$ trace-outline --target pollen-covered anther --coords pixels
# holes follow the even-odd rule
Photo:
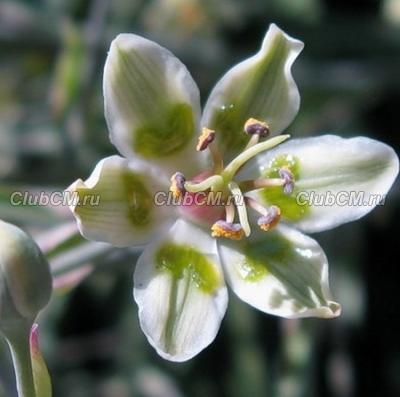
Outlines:
[[[288,166],[284,166],[279,170],[279,174],[280,176],[284,181],[284,188],[283,190],[285,194],[289,195],[293,192],[294,188],[294,184],[295,180],[294,176],[292,172]]]
[[[260,137],[268,137],[270,133],[270,130],[268,124],[266,123],[253,118],[249,118],[245,124],[244,129],[245,132],[250,135],[257,135]]]
[[[203,127],[202,132],[198,139],[199,140],[197,145],[196,148],[197,151],[202,151],[208,148],[209,144],[213,142],[215,138],[216,132],[206,127]]]
[[[211,237],[224,237],[229,238],[233,240],[239,240],[243,237],[244,233],[242,226],[238,223],[233,223],[221,220],[220,220],[212,225],[211,230]]]
[[[275,206],[271,206],[268,210],[267,214],[259,218],[257,222],[261,229],[265,231],[271,230],[273,228],[277,225],[281,217],[281,211],[279,207]]]
[[[186,180],[184,176],[181,172],[177,172],[170,178],[171,182],[170,191],[172,192],[175,197],[179,198],[183,196],[186,192],[185,185]]]

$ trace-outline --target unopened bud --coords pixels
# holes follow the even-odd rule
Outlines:
[[[40,310],[44,308],[50,300],[52,289],[52,280],[49,265],[43,254],[31,237],[19,228],[6,222],[0,221],[0,330],[4,332],[10,332],[11,328],[21,320],[33,322]]]

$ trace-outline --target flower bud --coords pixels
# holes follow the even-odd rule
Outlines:
[[[50,299],[52,290],[52,280],[49,265],[46,259],[41,251],[30,236],[16,226],[0,221],[0,330],[4,332],[12,330],[14,324],[23,321],[33,322],[39,311],[44,308]]]

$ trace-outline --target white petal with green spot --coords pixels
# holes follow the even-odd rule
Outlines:
[[[149,341],[161,356],[172,361],[185,361],[196,355],[213,341],[218,331],[228,303],[228,295],[216,249],[215,241],[209,235],[193,225],[184,221],[180,220],[166,236],[148,246],[138,260],[134,276],[134,296],[139,308],[139,315],[141,326]]]
[[[316,241],[295,230],[283,226],[279,226],[268,234],[260,231],[255,232],[248,238],[235,243],[224,240],[219,241],[218,246],[227,282],[239,298],[260,310],[264,312],[284,317],[295,318],[312,316],[328,318],[338,316],[340,312],[340,305],[330,300],[328,280],[328,266],[326,257],[323,251]]]
[[[121,34],[112,42],[105,66],[103,84],[105,103],[105,113],[110,132],[111,139],[121,153],[128,158],[135,155],[167,166],[173,160],[175,166],[185,159],[187,165],[195,164],[196,159],[187,155],[195,153],[195,138],[199,132],[200,102],[199,90],[185,66],[170,52],[152,41],[133,34]]]
[[[247,144],[248,136],[243,133],[244,124],[250,118],[255,118],[267,122],[273,135],[279,134],[290,124],[298,112],[300,101],[300,95],[291,73],[291,66],[303,47],[303,43],[288,36],[273,23],[267,33],[261,48],[257,54],[234,67],[219,81],[211,93],[205,108],[201,124],[216,130],[218,135],[216,141],[225,157],[229,157],[232,152],[243,149]]]
[[[285,195],[277,188],[260,190],[252,193],[252,197],[268,205],[274,204],[282,208],[282,219],[290,222],[305,231],[312,232],[326,230],[347,222],[358,219],[371,211],[391,187],[398,173],[399,166],[397,156],[390,146],[368,138],[361,137],[346,139],[331,135],[326,135],[320,137],[291,140],[269,151],[258,156],[256,162],[244,169],[240,177],[244,179],[250,175],[254,177],[274,176],[274,172],[281,166],[286,164],[290,166],[295,177],[295,187],[293,193],[289,196]],[[307,199],[312,195],[322,197],[333,197],[337,199],[322,201],[322,205],[307,205]],[[360,205],[350,199],[350,197],[362,197]]]
[[[155,206],[155,197],[156,193],[163,190],[168,192],[168,179],[162,179],[162,175],[155,175],[152,170],[139,163],[134,163],[118,156],[113,156],[102,160],[98,163],[90,177],[86,181],[78,180],[67,189],[71,198],[73,193],[79,195],[79,202],[69,207],[77,219],[81,233],[88,239],[110,243],[118,247],[141,246],[150,242],[154,237],[163,233],[170,227],[174,219],[175,215],[171,207]]]

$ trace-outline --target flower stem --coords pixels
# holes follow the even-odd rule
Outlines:
[[[11,332],[3,333],[8,343],[11,353],[15,372],[18,397],[37,397],[35,391],[30,350],[29,340],[31,324],[24,323],[17,330],[15,329]]]

